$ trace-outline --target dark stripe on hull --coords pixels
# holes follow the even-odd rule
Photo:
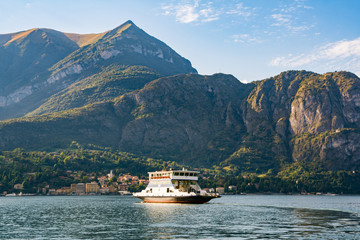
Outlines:
[[[148,203],[177,203],[196,204],[202,204],[207,202],[216,197],[212,196],[193,196],[173,197],[166,197],[163,196],[159,197],[137,197],[140,198],[143,202]]]

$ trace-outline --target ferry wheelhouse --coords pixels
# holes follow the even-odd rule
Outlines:
[[[191,171],[184,169],[182,170],[176,170],[149,172],[149,183],[145,190],[133,194],[134,197],[140,198],[143,202],[150,203],[205,203],[209,201],[214,198],[220,197],[220,195],[215,193],[208,193],[200,188],[198,181],[198,171]]]

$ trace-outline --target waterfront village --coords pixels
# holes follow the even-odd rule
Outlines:
[[[2,194],[5,196],[40,195],[48,195],[52,196],[59,195],[97,195],[118,194],[125,195],[130,194],[130,189],[133,188],[133,190],[141,189],[145,187],[148,183],[148,179],[139,179],[139,177],[126,174],[116,177],[111,169],[110,173],[103,176],[95,176],[91,174],[85,175],[87,182],[71,183],[70,186],[65,186],[58,188],[52,188],[49,184],[43,187],[38,189],[36,194],[24,194],[21,192],[24,188],[23,184],[18,183],[14,185],[14,190],[20,194],[13,193],[9,193],[5,192]],[[73,172],[69,170],[67,173],[69,177],[76,180],[80,180],[78,176],[80,174],[77,172]],[[64,176],[60,176],[60,179],[64,180],[68,178]]]
[[[47,185],[42,188],[38,188],[37,193],[23,193],[22,191],[24,188],[23,184],[18,183],[14,185],[14,192],[12,193],[4,192],[0,195],[5,196],[23,196],[38,195],[59,196],[74,195],[72,196],[91,195],[129,195],[133,192],[140,191],[146,187],[149,181],[148,179],[141,179],[137,176],[133,176],[128,174],[124,174],[117,177],[114,174],[112,170],[107,175],[97,177],[90,174],[86,176],[87,182],[71,183],[70,186],[65,186],[58,188],[51,188],[51,186]],[[215,189],[213,188],[203,188],[208,192],[213,192],[217,191],[221,194],[224,194],[224,187],[219,187]],[[68,171],[69,176],[73,178],[73,179],[77,179],[78,172]],[[229,186],[230,191],[236,190],[236,186]],[[68,178],[60,176],[60,178]]]

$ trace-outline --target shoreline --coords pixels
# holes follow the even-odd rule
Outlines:
[[[239,194],[221,194],[221,196],[360,196],[360,194],[340,194],[326,193],[320,194],[316,193],[312,194],[302,194],[296,193],[292,194],[278,193],[243,193]],[[33,194],[26,194],[18,195],[20,194],[14,195],[11,194],[8,196],[1,194],[0,197],[12,198],[15,197],[40,197],[38,196],[47,197],[66,196],[70,197],[95,196],[132,196],[132,193],[128,194],[120,194],[115,193],[111,194],[90,194],[60,195],[53,195]]]

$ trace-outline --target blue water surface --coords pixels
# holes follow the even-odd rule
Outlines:
[[[140,200],[129,196],[65,196],[43,197],[0,197],[0,239],[145,239],[288,239],[360,239],[360,196],[299,196],[277,195],[242,195],[240,196],[224,196],[219,199],[213,199],[209,203],[200,205],[182,204],[158,204],[140,203]]]

